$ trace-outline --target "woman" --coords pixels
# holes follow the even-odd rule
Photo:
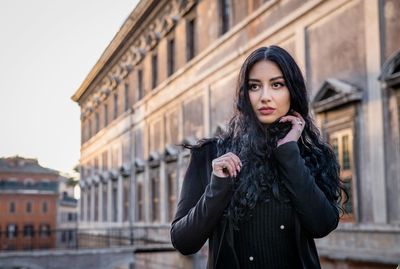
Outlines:
[[[172,221],[171,237],[174,247],[183,254],[194,254],[209,240],[208,268],[320,268],[319,259],[313,239],[325,236],[337,227],[339,219],[339,208],[338,201],[341,191],[339,175],[339,167],[333,152],[321,139],[318,131],[309,115],[307,92],[302,74],[294,60],[285,50],[277,46],[258,48],[248,56],[240,70],[236,100],[236,111],[225,132],[217,138],[199,141],[198,145],[190,147],[192,155],[185,177],[175,219]]]

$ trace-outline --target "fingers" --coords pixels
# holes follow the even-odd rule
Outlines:
[[[301,131],[303,130],[305,122],[304,118],[302,117],[300,113],[296,112],[293,112],[294,115],[287,115],[280,118],[279,122],[291,122],[293,126],[299,125],[298,126],[300,127]]]
[[[300,137],[303,130],[305,126],[305,121],[301,114],[295,111],[294,110],[293,115],[287,115],[282,117],[279,121],[280,122],[290,122],[292,125],[292,129],[289,133],[289,141],[294,140],[298,141],[296,140]]]
[[[230,152],[229,152],[213,160],[212,164],[213,168],[213,172],[216,176],[223,177],[236,177],[239,172],[240,172],[242,164],[239,158],[234,154]]]

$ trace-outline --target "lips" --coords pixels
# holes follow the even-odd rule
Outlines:
[[[273,108],[269,108],[269,107],[267,108],[262,108],[258,109],[259,113],[262,115],[270,115],[270,114],[274,113],[275,109]]]

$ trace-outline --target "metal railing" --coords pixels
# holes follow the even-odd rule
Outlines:
[[[169,229],[154,227],[134,227],[132,228],[91,228],[81,229],[77,228],[71,229],[59,229],[46,231],[46,232],[34,230],[26,231],[13,231],[13,233],[5,231],[0,232],[0,252],[9,251],[26,251],[60,249],[91,249],[121,247],[134,246],[137,248],[145,247],[150,245],[167,246],[171,245],[169,237]]]

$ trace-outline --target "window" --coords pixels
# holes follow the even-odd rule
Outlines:
[[[167,49],[168,59],[167,58],[168,67],[167,65],[168,76],[170,76],[174,73],[175,69],[175,40],[174,38],[170,38],[168,41],[168,45]]]
[[[85,132],[86,131],[84,127],[82,120],[81,123],[81,144],[86,141]]]
[[[176,183],[176,174],[174,173],[169,173],[168,176],[168,218],[171,222],[173,218],[175,213],[176,208],[176,186],[175,181]]]
[[[34,226],[30,224],[26,225],[24,225],[24,229],[23,233],[24,237],[33,237],[34,235]]]
[[[94,173],[96,173],[96,175],[99,171],[99,159],[100,158],[96,157],[94,159]]]
[[[195,33],[195,18],[194,18],[187,21],[186,38],[186,49],[187,47],[186,54],[186,60],[189,61],[193,58],[194,58],[196,51],[196,47],[195,40],[196,42]]]
[[[100,123],[99,114],[97,111],[95,114],[95,129],[96,133],[99,132],[100,128]]]
[[[230,15],[231,13],[230,0],[219,0],[220,16],[220,34],[222,35],[226,33],[229,30],[230,26]]]
[[[74,231],[72,230],[68,230],[68,240],[69,242],[73,241],[74,235]]]
[[[107,151],[104,151],[102,154],[102,171],[106,171],[108,168],[108,155]]]
[[[151,181],[151,186],[152,204],[152,221],[159,221],[160,214],[159,210],[160,212],[159,202],[160,204],[159,197],[159,180],[157,177],[153,177]]]
[[[123,202],[124,212],[123,219],[124,221],[128,221],[129,217],[129,182],[130,184],[129,177],[128,179],[124,179],[123,186]]]
[[[156,53],[153,53],[152,56],[151,60],[152,62],[152,89],[156,88],[156,87],[158,83],[158,57]]]
[[[15,213],[16,211],[16,207],[15,202],[10,202],[9,205],[9,213]]]
[[[27,202],[26,205],[26,213],[32,213],[32,203],[31,202]]]
[[[66,241],[67,234],[66,236],[67,232],[68,231],[63,230],[65,231],[62,231],[61,238],[61,242],[65,243]]]
[[[114,108],[113,115],[113,119],[116,119],[118,115],[118,95],[116,92],[114,95]]]
[[[99,221],[98,206],[99,199],[98,198],[98,192],[99,190],[98,185],[95,185],[94,188],[94,220],[95,222]]]
[[[141,182],[138,182],[137,185],[137,221],[143,221],[144,219],[144,207],[143,186]]]
[[[127,111],[129,108],[129,84],[125,84],[124,91],[124,111]]]
[[[103,220],[105,223],[108,219],[107,214],[108,200],[108,196],[107,187],[108,187],[107,183],[103,183],[102,189],[103,195],[103,204],[102,208],[103,212]]]
[[[113,222],[117,222],[118,220],[118,213],[117,196],[117,191],[118,187],[117,186],[117,181],[113,181],[112,184],[112,218]]]
[[[84,221],[84,198],[86,193],[86,189],[82,188],[81,191],[80,206],[80,220],[83,221]]]
[[[345,217],[344,215],[343,220],[353,220],[354,218],[353,183],[353,147],[352,143],[353,137],[351,129],[342,130],[333,132],[329,135],[329,140],[338,160],[340,167],[340,176],[346,190],[349,196],[347,202],[343,206],[346,212]]]
[[[105,103],[103,107],[104,115],[104,126],[105,128],[108,124],[108,105],[106,104]]]
[[[42,213],[47,213],[48,211],[48,206],[47,202],[43,202],[42,205]]]
[[[87,126],[88,130],[88,138],[89,140],[92,136],[92,123],[90,119],[88,121],[88,128]]]
[[[18,228],[16,224],[8,224],[7,227],[7,238],[10,239],[16,238],[18,235]]]
[[[41,224],[40,227],[40,237],[45,238],[45,237],[49,237],[51,234],[51,232],[50,225],[46,224]]]
[[[138,80],[138,100],[140,100],[144,97],[143,80],[143,73],[142,69],[138,69],[138,74],[137,72]]]
[[[69,212],[67,214],[67,221],[70,222],[74,221],[74,217],[73,213]]]
[[[87,193],[87,204],[86,221],[90,221],[92,220],[91,217],[91,203],[92,205],[91,200],[91,187],[88,187],[87,190],[86,195]]]

